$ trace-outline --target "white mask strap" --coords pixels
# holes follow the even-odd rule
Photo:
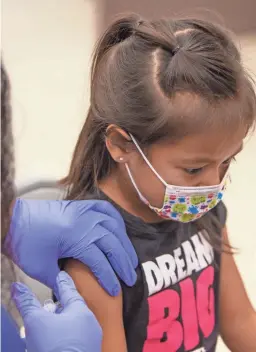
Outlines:
[[[146,198],[143,196],[139,190],[139,188],[138,188],[132,175],[128,165],[129,164],[125,163],[126,168],[131,181],[133,185],[141,199],[142,199],[146,202],[147,202]]]
[[[168,185],[164,180],[158,173],[154,168],[147,158],[142,150],[136,140],[133,136],[132,134],[129,134],[133,142],[140,153],[144,160],[160,181],[167,187]],[[130,168],[126,169],[129,170],[129,169]],[[130,173],[129,174],[131,177]],[[137,187],[136,188],[137,190]]]

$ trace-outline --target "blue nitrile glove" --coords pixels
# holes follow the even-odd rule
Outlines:
[[[5,249],[16,263],[26,274],[53,289],[59,272],[58,259],[63,258],[74,258],[79,260],[89,267],[92,272],[97,278],[102,287],[106,289],[109,294],[116,295],[120,292],[120,284],[113,270],[113,268],[118,275],[128,286],[132,286],[136,281],[136,274],[135,269],[138,263],[137,255],[127,235],[124,222],[120,214],[109,202],[96,200],[67,201],[43,200],[31,200],[17,199],[14,205],[10,227],[5,243]]]
[[[26,285],[19,283],[12,284],[12,296],[23,319],[25,329],[27,352],[101,352],[102,330],[97,320],[77,291],[71,278],[66,272],[60,272],[57,278],[57,284],[56,286],[63,310],[59,313],[52,313],[44,309],[36,298]]]

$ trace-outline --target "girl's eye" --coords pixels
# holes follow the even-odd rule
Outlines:
[[[236,159],[237,158],[233,157],[229,159],[228,159],[222,163],[224,164],[222,165],[229,165],[232,161],[236,161]]]
[[[191,174],[189,175],[194,175],[200,173],[203,169],[203,167],[199,168],[190,168],[184,169],[186,173]]]
[[[202,168],[187,168],[183,170],[190,175],[194,175],[198,174],[203,171],[204,167],[200,167]],[[236,161],[236,159],[237,158],[233,157],[229,159],[228,159],[222,163],[222,165],[229,166],[229,165],[232,161]]]

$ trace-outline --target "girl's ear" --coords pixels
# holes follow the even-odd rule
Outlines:
[[[114,161],[118,162],[122,162],[126,163],[128,160],[131,154],[135,150],[131,139],[128,133],[124,131],[124,130],[113,124],[112,124],[110,125],[109,125],[106,131],[106,146],[110,154]]]

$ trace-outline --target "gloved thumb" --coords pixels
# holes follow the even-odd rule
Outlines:
[[[62,271],[58,274],[56,282],[57,294],[57,295],[64,310],[65,309],[72,305],[72,309],[74,309],[76,305],[79,309],[80,308],[85,306],[85,302],[84,300],[78,292],[72,279],[66,272]]]
[[[41,304],[40,303],[29,288],[25,285],[21,283],[17,282],[12,284],[11,293],[12,293],[12,297],[21,316],[22,316],[23,320],[26,318],[27,314],[36,309],[41,308]]]

